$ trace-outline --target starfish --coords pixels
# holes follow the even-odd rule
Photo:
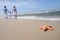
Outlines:
[[[52,26],[42,25],[44,26],[42,26],[38,29],[44,30],[42,31],[54,30],[52,27]]]

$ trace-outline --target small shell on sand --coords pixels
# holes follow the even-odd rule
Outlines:
[[[39,29],[41,29],[43,31],[54,30],[52,27],[53,26],[44,25],[42,26],[40,26]]]

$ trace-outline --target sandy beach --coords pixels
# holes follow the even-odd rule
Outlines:
[[[60,40],[60,22],[56,22],[48,21],[42,21],[34,20],[30,20],[16,19],[0,19],[0,40]],[[54,29],[54,31],[50,31],[44,32],[38,29],[41,25],[51,25]]]

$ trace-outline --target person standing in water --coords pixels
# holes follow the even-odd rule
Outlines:
[[[12,13],[15,19],[17,19],[17,11],[16,6],[13,6],[13,8]]]
[[[4,11],[6,20],[8,18],[8,14],[9,10],[5,7],[7,6],[4,6]]]

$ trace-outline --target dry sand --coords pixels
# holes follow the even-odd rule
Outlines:
[[[0,19],[0,40],[60,40],[60,22],[56,22],[44,21],[33,20],[29,20],[15,19]],[[38,29],[41,25],[49,25],[53,26],[54,30],[55,31],[50,31],[44,32]]]

